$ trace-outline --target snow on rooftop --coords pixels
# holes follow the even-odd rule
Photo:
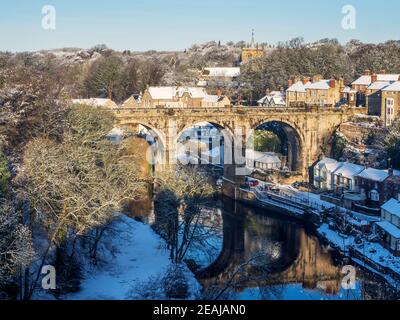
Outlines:
[[[217,67],[213,68],[209,67],[211,68],[206,68],[203,70],[207,71],[209,77],[221,77],[232,78],[237,77],[239,76],[241,72],[239,67]]]
[[[388,81],[390,82],[399,80],[400,74],[377,74],[377,81]],[[370,75],[363,75],[353,82],[352,85],[362,85],[369,86],[372,82],[372,76]]]
[[[327,90],[331,87],[330,86],[329,84],[330,80],[324,80],[326,79],[315,82],[310,85],[309,85],[307,89]]]
[[[382,182],[388,178],[389,176],[388,172],[384,170],[380,170],[372,168],[369,168],[364,170],[356,176],[358,176],[358,177],[377,182]]]
[[[207,95],[204,97],[204,101],[206,102],[213,103],[218,103],[216,102],[220,101],[220,96],[216,95]]]
[[[383,89],[383,91],[393,91],[400,92],[400,81],[397,81],[395,82]]]
[[[264,163],[281,163],[281,161],[277,154],[272,152],[261,152],[249,149],[247,149],[246,152],[246,158],[250,160],[255,160],[253,161]]]
[[[281,164],[281,160],[280,159],[276,154],[272,153],[264,153],[264,155],[260,158],[255,159],[256,162],[270,164]]]
[[[262,98],[258,101],[258,104],[265,104],[266,102],[271,103],[271,101],[273,101],[275,105],[281,105],[286,106],[286,99],[285,94],[279,91],[272,91],[272,92],[268,94]]]
[[[357,91],[352,89],[351,87],[347,86],[343,89],[342,93],[357,93]]]
[[[325,166],[328,171],[333,171],[338,168],[341,164],[336,160],[331,158],[325,157],[317,163],[317,165],[320,169]]]
[[[390,213],[396,215],[400,217],[400,201],[397,200],[392,198],[393,199],[391,199],[381,206],[381,208]]]
[[[150,94],[153,99],[162,100],[171,100],[175,97],[177,96],[181,97],[185,92],[189,93],[192,98],[204,98],[207,94],[204,88],[196,87],[149,87],[148,90]]]
[[[299,81],[295,83],[286,90],[289,92],[298,92],[305,93],[307,88],[311,85],[311,82],[307,82],[305,85],[302,81]]]
[[[383,221],[375,223],[381,228],[387,232],[394,237],[398,239],[400,239],[400,229],[398,228],[394,225],[387,221]]]
[[[377,81],[373,83],[366,89],[373,90],[381,90],[390,85],[392,83],[388,81]]]
[[[333,173],[336,175],[340,175],[346,178],[347,178],[351,179],[365,169],[364,168],[363,166],[362,166],[346,162],[339,166]]]

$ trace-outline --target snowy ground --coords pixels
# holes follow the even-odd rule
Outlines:
[[[125,216],[114,222],[114,228],[115,232],[111,235],[106,235],[103,240],[115,253],[108,257],[108,263],[99,269],[92,266],[88,267],[85,278],[81,283],[81,289],[79,292],[62,296],[61,299],[77,300],[122,300],[130,297],[133,289],[139,284],[159,275],[164,274],[166,270],[171,264],[168,253],[163,246],[163,240],[152,230],[150,226],[143,224]],[[200,286],[192,273],[185,267],[185,276],[189,284],[191,294],[191,298],[194,298],[200,290]]]
[[[351,236],[346,236],[340,235],[336,232],[332,230],[330,230],[328,225],[326,224],[322,224],[318,230],[318,232],[322,235],[336,248],[337,248],[346,253],[348,252],[350,246],[353,246],[355,243],[355,238]]]

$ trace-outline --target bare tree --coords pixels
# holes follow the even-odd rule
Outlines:
[[[43,138],[32,141],[27,147],[24,156],[24,166],[18,180],[34,212],[34,222],[40,225],[46,230],[48,237],[48,245],[43,254],[41,266],[45,263],[48,254],[53,246],[59,246],[66,238],[84,235],[87,231],[106,225],[129,200],[137,200],[144,191],[145,184],[139,173],[136,155],[127,153],[125,144],[115,145],[106,139],[106,135],[112,128],[113,118],[108,111],[85,106],[74,106],[69,113],[67,119],[67,129],[64,134],[62,143]],[[37,274],[27,298],[31,297],[39,275]]]
[[[186,255],[191,245],[199,235],[202,216],[202,209],[206,207],[212,197],[214,190],[205,177],[189,167],[181,167],[168,170],[161,175],[158,180],[158,188],[155,203],[155,207],[157,218],[156,228],[166,239],[170,252],[171,260],[176,263],[181,263]]]
[[[0,293],[13,283],[16,283],[17,275],[21,271],[21,267],[25,261],[30,259],[34,253],[31,240],[31,233],[28,227],[22,225],[21,221],[22,221],[20,213],[15,208],[15,204],[3,199],[0,199],[0,279]]]

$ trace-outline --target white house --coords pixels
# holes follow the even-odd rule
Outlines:
[[[378,230],[382,235],[383,245],[390,250],[396,255],[400,255],[400,200],[392,199],[387,202],[381,207],[381,216],[382,220],[376,224]]]
[[[270,152],[260,152],[248,149],[246,151],[246,164],[249,169],[256,170],[264,171],[271,170],[279,170],[282,166],[282,161],[276,153]]]
[[[362,166],[346,162],[344,162],[341,166],[337,167],[332,173],[331,184],[331,190],[338,194],[342,194],[345,192],[351,192],[356,191],[356,176],[364,170],[365,168]]]
[[[342,165],[343,164],[333,159],[325,157],[322,160],[317,163],[314,167],[314,186],[318,189],[322,191],[325,191],[332,190],[332,173]]]

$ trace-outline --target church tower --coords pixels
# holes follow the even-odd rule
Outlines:
[[[254,29],[252,29],[252,33],[251,42],[246,47],[242,48],[241,61],[243,63],[245,63],[250,60],[256,58],[264,57],[266,54],[266,52],[263,46],[259,46],[255,41],[255,33]]]

